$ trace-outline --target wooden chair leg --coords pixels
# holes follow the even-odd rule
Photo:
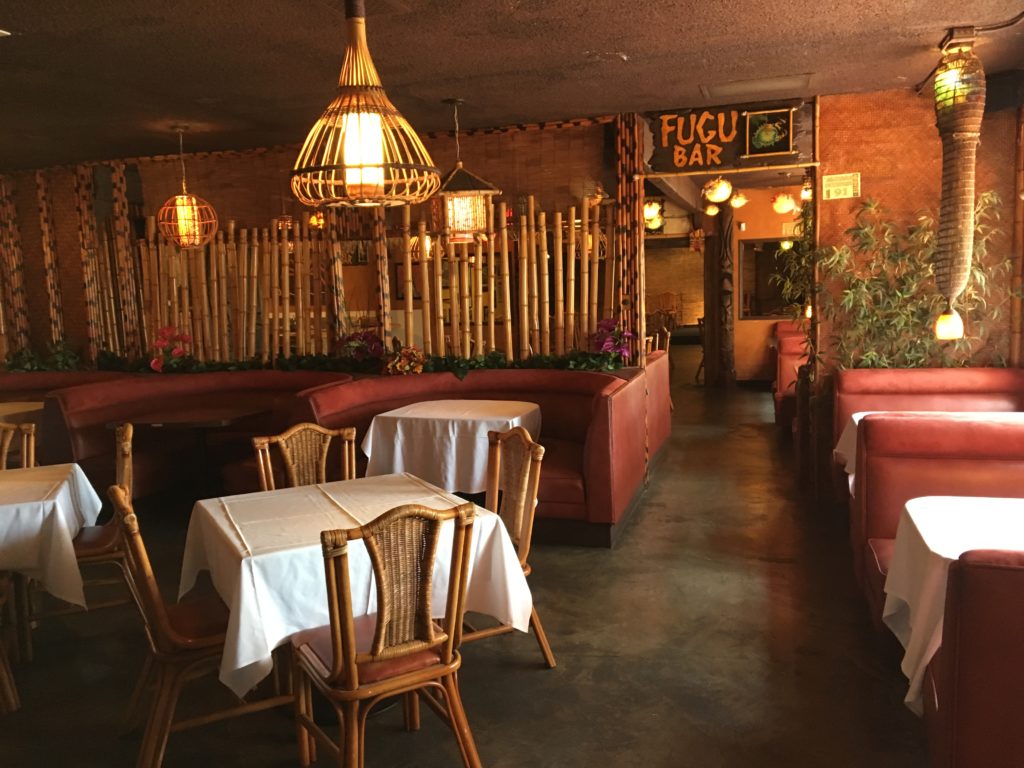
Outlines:
[[[294,699],[296,733],[300,765],[304,768],[308,768],[315,756],[315,741],[302,720],[303,716],[312,718],[311,683],[307,676],[299,669],[297,665],[293,665],[293,673],[295,700]]]
[[[452,728],[461,751],[465,768],[482,768],[481,763],[462,702],[456,676],[452,674],[444,677],[441,681],[446,694],[449,715]]]
[[[419,696],[417,691],[411,691],[404,694],[404,707],[405,727],[407,731],[418,731],[420,728],[420,719]]]
[[[2,639],[0,637],[0,714],[10,713],[20,709],[20,701]]]
[[[338,765],[342,768],[362,768],[360,757],[361,752],[360,745],[361,737],[359,701],[344,702],[341,708],[340,726],[342,731],[340,749],[338,759]]]
[[[534,607],[531,612],[530,624],[534,631],[536,638],[546,662],[547,666],[552,669],[556,667],[556,661],[547,639],[537,611]]]
[[[137,768],[160,768],[164,754],[184,676],[182,669],[157,661],[157,686],[153,698],[137,762]]]
[[[144,707],[145,697],[153,682],[155,670],[153,657],[148,653],[123,717],[121,733],[126,735],[135,731],[141,726],[145,718],[146,711]]]
[[[15,613],[14,622],[17,640],[16,646],[17,660],[22,663],[28,663],[33,660],[32,633],[31,623],[32,619],[30,580],[22,574],[16,573],[13,576],[14,593],[13,598]]]

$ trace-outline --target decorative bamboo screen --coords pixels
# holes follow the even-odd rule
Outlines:
[[[57,256],[57,249],[48,181],[45,173],[37,170],[35,177],[38,204],[42,254],[48,300],[48,313],[50,324],[50,337],[53,344],[61,344],[64,340],[63,303]]]
[[[472,243],[435,242],[427,249],[427,222],[412,222],[408,207],[397,216],[398,226],[390,232],[382,208],[363,212],[362,223],[342,211],[328,210],[323,230],[311,229],[304,221],[274,220],[268,228],[240,229],[231,222],[204,248],[182,249],[158,236],[154,219],[149,219],[146,237],[129,244],[119,202],[119,181],[115,170],[115,214],[95,253],[82,249],[98,346],[129,357],[146,352],[158,329],[170,326],[192,337],[192,352],[200,361],[276,360],[279,356],[329,354],[336,351],[336,339],[353,330],[373,329],[389,344],[394,320],[400,340],[434,354],[468,357],[500,350],[509,360],[586,348],[599,317],[614,317],[620,288],[613,237],[616,206],[608,200],[599,205],[589,198],[564,212],[541,212],[532,197],[525,201],[517,229],[510,230],[507,204],[489,206],[489,235]],[[372,269],[371,296],[362,297],[373,312],[348,312],[345,273],[355,268]],[[575,210],[587,211],[587,225],[575,220]],[[581,307],[579,315],[570,315],[564,307]],[[91,182],[91,177],[80,180],[83,191]],[[393,306],[392,284],[398,287]]]
[[[0,269],[5,277],[0,282],[0,303],[2,307],[0,314],[0,352],[4,356],[24,350],[29,346],[29,327],[24,285],[23,257],[14,201],[14,181],[8,177],[0,175]]]

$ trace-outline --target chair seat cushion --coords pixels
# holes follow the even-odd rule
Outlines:
[[[118,527],[114,524],[84,526],[73,540],[74,551],[78,559],[116,553],[120,541]]]
[[[442,663],[437,649],[427,649],[382,662],[364,662],[358,664],[359,683],[363,685],[395,677]],[[329,678],[333,662],[333,653],[330,624],[298,632],[291,637],[293,648],[308,660],[322,679]],[[361,652],[367,652],[372,643],[377,616],[373,614],[354,618],[357,649]]]
[[[183,637],[196,640],[226,634],[229,616],[229,609],[217,595],[205,595],[197,598],[186,598],[182,602],[167,605],[166,610],[169,622],[173,630]]]

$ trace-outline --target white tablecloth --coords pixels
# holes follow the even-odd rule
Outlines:
[[[0,471],[0,570],[16,571],[40,582],[48,592],[65,601],[85,607],[82,579],[72,542],[83,526],[94,524],[102,506],[100,499],[82,471],[75,463]]]
[[[941,643],[948,566],[964,552],[976,549],[1024,550],[1024,499],[934,496],[912,499],[906,505],[901,515],[885,587],[887,595],[882,617],[906,650],[901,667],[910,682],[905,702],[915,713],[922,713],[922,682],[926,667]]]
[[[465,502],[409,474],[398,474],[198,501],[194,508],[187,535],[180,589],[182,595],[193,586],[199,570],[209,570],[217,591],[230,609],[230,619],[219,679],[241,696],[272,671],[272,650],[297,631],[329,624],[320,534],[321,530],[357,527],[402,504],[415,503],[442,510]],[[522,631],[528,631],[532,599],[515,550],[499,517],[478,507],[476,511],[467,594],[467,609],[490,615]],[[376,611],[376,598],[369,558],[361,541],[353,542],[349,554],[354,613],[358,616]],[[437,617],[443,616],[450,561],[451,532],[443,534],[436,558],[433,602]]]
[[[487,432],[491,430],[503,431],[522,425],[536,441],[541,430],[541,413],[538,405],[531,402],[483,400],[436,400],[416,403],[377,415],[373,420],[362,444],[363,451],[369,458],[366,475],[371,476],[402,472],[409,472],[449,491],[476,493],[485,491],[488,450]]]
[[[993,412],[971,411],[954,412],[942,411],[869,411],[853,413],[842,431],[833,452],[836,462],[843,465],[848,476],[850,492],[854,492],[858,439],[858,425],[866,415],[878,413],[890,413],[900,415],[932,416],[965,420],[993,421],[1011,423],[1024,423],[1024,412]]]

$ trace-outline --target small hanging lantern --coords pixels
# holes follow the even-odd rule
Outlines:
[[[945,341],[960,339],[964,337],[965,330],[963,320],[956,310],[949,306],[946,310],[941,313],[936,320],[934,328],[936,339]]]
[[[720,211],[719,206],[712,203],[708,203],[704,208],[704,213],[709,216],[714,216],[718,215]]]
[[[736,191],[729,200],[729,204],[735,209],[741,208],[748,203],[748,199],[746,195],[740,191]]]
[[[428,234],[424,238],[425,248],[421,253],[419,236],[412,238],[411,249],[411,257],[414,262],[425,261],[430,261],[433,247],[432,237]]]
[[[323,211],[313,211],[309,217],[308,224],[311,230],[323,230],[325,226],[325,217]]]
[[[465,169],[462,164],[459,140],[458,105],[462,103],[461,99],[448,99],[444,101],[453,105],[456,149],[456,165],[442,180],[438,196],[442,201],[447,232],[447,239],[454,243],[465,243],[472,242],[476,236],[485,234],[488,228],[488,205],[491,197],[502,193],[497,187]]]
[[[365,24],[365,0],[346,0],[347,35],[344,60],[336,96],[309,132],[291,175],[291,189],[300,202],[312,207],[321,205],[373,207],[423,203],[439,188],[439,172],[416,133],[387,97],[368,49]]]
[[[779,248],[783,251],[788,251],[792,249],[794,245],[794,241],[790,239],[784,239],[779,242]]]
[[[200,248],[210,242],[217,231],[218,223],[216,212],[208,202],[188,192],[187,188],[183,150],[183,137],[184,127],[176,127],[179,137],[179,159],[181,166],[181,175],[182,193],[169,198],[158,211],[157,224],[159,231],[164,238],[183,248]]]
[[[726,201],[732,193],[732,186],[730,182],[722,177],[718,177],[705,184],[702,190],[704,196],[709,202],[716,203],[721,203]]]
[[[785,193],[778,193],[772,197],[771,203],[774,211],[779,214],[787,214],[792,212],[796,207],[796,203],[792,195]]]
[[[665,223],[664,212],[665,204],[663,200],[650,198],[644,201],[643,210],[643,215],[646,233],[659,233],[663,231]]]
[[[810,178],[805,178],[800,193],[800,199],[804,202],[811,201],[814,196],[814,190]]]

